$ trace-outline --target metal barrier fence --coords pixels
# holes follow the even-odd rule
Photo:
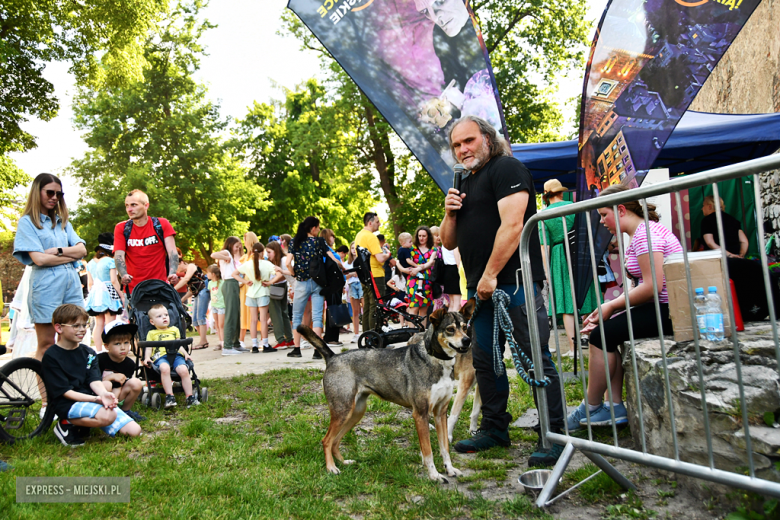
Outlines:
[[[725,294],[723,300],[727,303],[738,386],[741,417],[748,463],[747,475],[715,467],[712,436],[703,371],[686,240],[681,241],[687,284],[691,322],[709,464],[705,466],[680,459],[676,420],[667,363],[667,349],[662,327],[658,287],[654,275],[652,282],[661,361],[664,377],[664,389],[674,458],[648,453],[641,390],[636,361],[635,340],[631,327],[631,312],[626,277],[625,252],[628,244],[624,244],[619,219],[615,219],[629,330],[633,374],[626,374],[635,383],[641,451],[619,447],[614,408],[610,407],[613,443],[607,444],[594,440],[587,400],[587,385],[580,341],[580,321],[575,318],[576,342],[579,356],[587,422],[587,438],[573,437],[566,424],[564,434],[551,432],[545,391],[536,392],[543,447],[550,448],[551,442],[566,446],[536,502],[537,507],[544,507],[570,490],[552,498],[561,477],[577,448],[625,489],[635,487],[603,457],[607,456],[780,498],[780,484],[756,477],[748,413],[742,376],[742,364],[734,314],[734,305],[729,287],[729,274],[717,182],[752,175],[755,197],[759,250],[776,358],[780,369],[780,347],[763,232],[763,212],[758,173],[780,168],[780,155],[774,155],[675,179],[650,186],[642,187],[539,212],[525,224],[520,241],[520,256],[526,301],[533,301],[533,277],[529,252],[531,234],[544,227],[544,221],[558,218],[563,222],[564,236],[567,230],[566,215],[582,213],[587,222],[588,250],[578,243],[579,252],[589,252],[597,302],[602,345],[601,354],[592,349],[591,356],[604,354],[608,397],[612,403],[612,389],[601,308],[602,301],[596,269],[591,211],[601,208],[612,208],[617,215],[619,204],[639,200],[644,210],[644,220],[648,235],[648,250],[652,252],[646,198],[666,194],[674,194],[678,222],[684,223],[679,191],[712,184],[715,207]],[[534,366],[543,366],[542,349],[535,314],[529,312],[528,317]],[[572,298],[576,305],[575,285],[571,265],[571,253],[568,241],[564,240]],[[556,320],[552,319],[558,365],[562,367]],[[549,303],[555,317],[555,290],[549,292]],[[655,273],[656,267],[653,254],[649,254],[650,268]],[[561,390],[565,404],[564,378],[560,378]],[[549,256],[545,254],[545,263],[549,262]]]

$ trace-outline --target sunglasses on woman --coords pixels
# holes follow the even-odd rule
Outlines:
[[[45,193],[48,198],[54,198],[55,196],[59,199],[62,199],[64,192],[62,191],[51,190],[47,189],[48,190],[44,190]]]

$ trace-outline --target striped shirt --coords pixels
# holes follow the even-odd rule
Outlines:
[[[641,222],[637,228],[626,252],[626,270],[641,284],[643,281],[640,267],[638,262],[637,257],[648,254],[648,243],[645,223]],[[665,259],[671,254],[683,251],[680,243],[676,236],[669,230],[661,224],[657,222],[650,221],[650,234],[653,252],[662,252]],[[659,295],[659,301],[662,303],[668,303],[668,295],[666,287],[666,281],[664,276],[663,288]],[[664,266],[656,264],[656,269],[662,269]],[[648,282],[652,284],[652,280]]]

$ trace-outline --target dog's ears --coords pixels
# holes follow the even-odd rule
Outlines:
[[[476,298],[472,298],[468,300],[465,306],[462,307],[460,311],[466,321],[468,321],[472,318],[474,311],[476,307]]]
[[[447,313],[446,309],[442,308],[435,311],[429,316],[430,323],[436,328],[439,326],[444,317]]]

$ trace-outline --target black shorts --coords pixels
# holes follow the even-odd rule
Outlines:
[[[444,294],[461,294],[460,283],[460,277],[457,265],[444,265]]]
[[[654,301],[631,308],[631,314],[634,339],[657,337],[658,333]],[[606,351],[615,352],[618,346],[629,339],[628,321],[626,312],[604,322],[604,334],[606,342]],[[672,323],[669,317],[669,308],[667,303],[660,303],[661,319],[664,335],[673,335]],[[602,349],[600,328],[598,325],[590,334],[589,342],[594,348]]]

